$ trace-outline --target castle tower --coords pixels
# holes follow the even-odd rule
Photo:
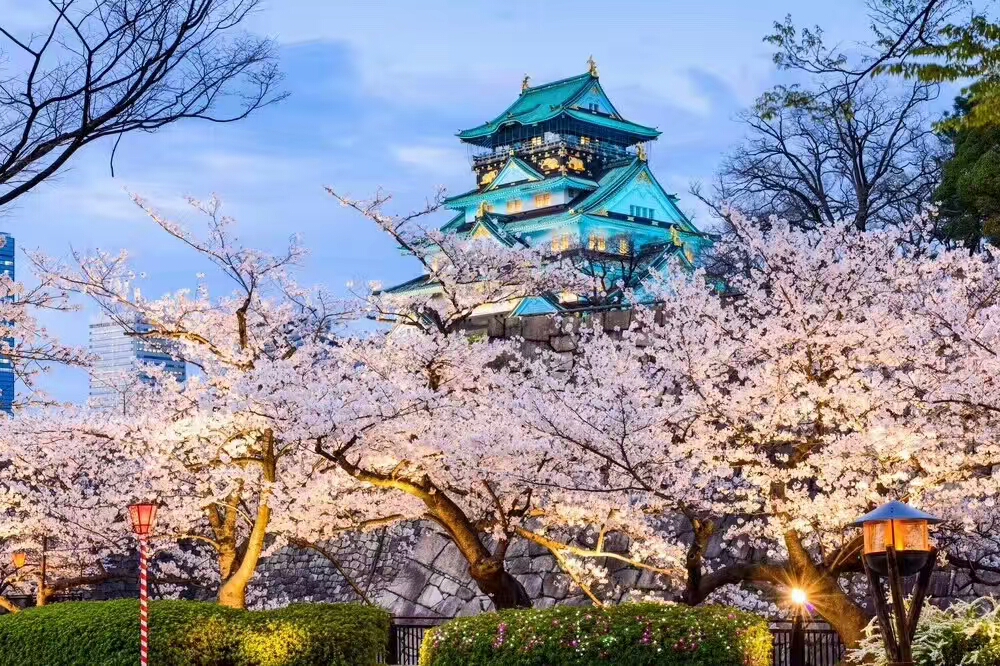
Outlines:
[[[554,255],[586,256],[587,265],[628,265],[633,286],[652,270],[664,268],[671,260],[685,268],[694,268],[702,250],[712,242],[710,236],[699,231],[678,207],[676,196],[666,192],[651,172],[647,158],[648,145],[659,137],[660,131],[624,119],[601,87],[596,64],[591,58],[587,73],[533,87],[526,75],[518,98],[495,119],[457,134],[460,140],[472,147],[472,165],[477,187],[444,201],[456,214],[441,230],[470,238],[492,238],[508,246],[545,247]],[[518,304],[510,314],[521,316],[587,308],[587,302],[567,296],[541,295]],[[429,280],[419,278],[387,290],[394,294],[433,288]]]

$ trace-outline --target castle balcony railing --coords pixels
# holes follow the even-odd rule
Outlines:
[[[473,167],[481,167],[496,162],[505,161],[513,151],[518,157],[527,157],[556,149],[564,148],[588,153],[605,161],[610,161],[634,158],[639,151],[635,146],[625,147],[611,143],[569,135],[552,135],[541,141],[528,139],[507,144],[472,154]]]

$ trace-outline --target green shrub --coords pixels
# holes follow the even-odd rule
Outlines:
[[[912,646],[914,661],[919,666],[1000,666],[1000,605],[995,598],[983,598],[971,603],[958,602],[943,610],[929,605],[923,609]],[[859,646],[848,652],[847,661],[883,666],[888,663],[877,621],[873,620]]]
[[[617,666],[771,666],[772,638],[766,621],[742,612],[719,606],[697,607],[645,603],[603,608],[560,607],[546,610],[515,610],[457,619],[429,632],[422,645],[421,666],[589,666],[597,664],[613,664]]]
[[[150,608],[150,662],[158,666],[371,666],[388,642],[390,615],[381,609],[355,605],[295,605],[276,611],[255,612],[234,610],[209,603],[181,601],[154,601]],[[72,665],[133,666],[139,661],[138,603],[134,601],[61,603],[0,617],[0,666],[68,666]]]

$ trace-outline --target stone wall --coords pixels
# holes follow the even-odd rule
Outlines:
[[[281,605],[294,602],[359,602],[363,595],[376,604],[390,583],[397,578],[410,555],[414,538],[412,527],[404,526],[400,528],[382,529],[374,532],[348,536],[335,541],[318,544],[318,549],[287,546],[262,559],[249,593],[254,605]]]
[[[330,544],[330,552],[336,552],[342,568],[358,582],[370,581],[366,589],[372,602],[388,609],[396,616],[448,617],[475,614],[492,609],[492,604],[471,579],[466,561],[450,539],[429,522],[412,525],[412,536],[389,538],[378,562],[374,562],[373,536],[355,540],[347,544]],[[270,604],[301,601],[340,602],[357,601],[358,597],[339,570],[320,554],[307,550],[286,548],[264,561],[254,582],[254,588],[268,593]],[[558,567],[553,556],[545,549],[524,540],[512,542],[507,554],[507,570],[519,580],[538,608],[547,608],[557,604],[586,605],[590,603],[586,596],[572,584],[571,577]],[[610,563],[612,587],[601,591],[608,600],[622,601],[635,595],[662,589],[656,577],[648,572],[640,572],[623,564]],[[608,549],[624,551],[626,545],[622,543]]]

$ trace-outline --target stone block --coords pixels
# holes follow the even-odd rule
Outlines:
[[[522,317],[521,328],[521,334],[525,340],[540,342],[548,341],[550,337],[558,332],[557,327],[551,317],[544,316]]]
[[[448,544],[433,561],[432,568],[450,577],[460,580],[469,580],[468,563],[465,558],[454,544],[449,542]]]
[[[403,572],[388,586],[387,590],[392,593],[404,599],[414,600],[419,597],[428,584],[428,576],[415,567],[411,567],[407,571]]]
[[[543,583],[543,576],[540,574],[528,574],[528,575],[518,577],[528,595],[532,599],[536,599],[539,595],[542,589]]]
[[[558,336],[554,336],[549,339],[549,342],[553,350],[557,352],[568,352],[573,350],[576,348],[576,344],[572,336],[566,335],[562,335]]]
[[[447,597],[453,596],[457,595],[460,588],[460,586],[453,578],[446,578],[441,581],[439,587],[442,593]]]
[[[506,570],[513,575],[522,574],[526,573],[530,571],[531,561],[530,557],[525,556],[523,557],[516,557],[512,559],[508,559],[505,563]]]
[[[571,579],[568,575],[562,574],[550,573],[543,578],[542,592],[544,596],[558,600],[565,599],[569,591]]]
[[[456,596],[452,596],[446,598],[434,607],[434,611],[445,617],[451,617],[456,615],[465,604],[463,600]]]
[[[534,542],[529,542],[528,547],[527,554],[532,557],[540,556],[549,554],[549,550],[543,546],[539,545]]]
[[[440,554],[451,542],[445,537],[435,532],[427,530],[419,539],[411,555],[411,559],[425,565],[429,565],[433,563]]]
[[[612,576],[615,583],[627,589],[631,589],[637,586],[640,575],[639,571],[633,568],[628,568],[618,571]]]
[[[544,573],[556,570],[556,563],[554,557],[550,555],[540,555],[531,559],[531,563],[529,568],[531,572],[539,572]]]
[[[422,592],[417,600],[417,603],[428,608],[432,609],[443,601],[445,597],[444,596],[439,588],[433,585],[428,585]]]

